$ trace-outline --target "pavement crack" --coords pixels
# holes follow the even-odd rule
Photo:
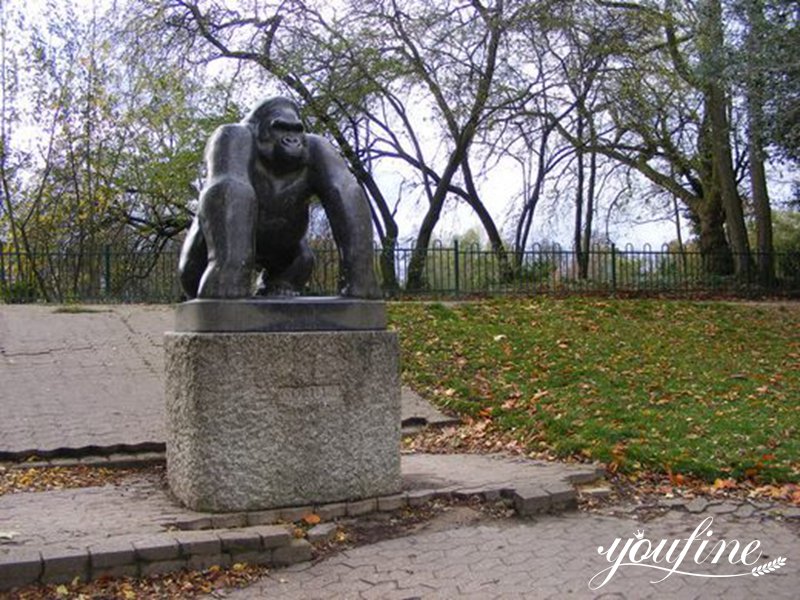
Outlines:
[[[59,348],[51,348],[43,350],[29,351],[9,352],[4,350],[0,352],[4,356],[10,358],[30,356],[40,356],[52,354],[58,352],[89,351],[94,350],[94,345],[88,345],[86,346],[71,346]]]
[[[137,331],[131,324],[128,316],[118,311],[114,311],[114,313],[122,324],[129,332],[128,340],[137,356],[141,359],[144,365],[153,373],[158,373],[156,367],[149,359],[148,355],[141,350],[137,342],[142,336],[142,332]],[[150,336],[146,335],[148,341],[150,341]]]

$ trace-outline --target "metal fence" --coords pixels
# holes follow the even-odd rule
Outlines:
[[[476,295],[602,293],[689,295],[703,293],[738,295],[800,295],[800,252],[774,254],[776,278],[766,286],[758,282],[754,272],[748,278],[712,274],[709,266],[721,262],[693,251],[678,252],[669,249],[598,247],[591,249],[581,266],[578,253],[557,246],[535,247],[518,256],[508,252],[505,262],[494,252],[474,246],[443,246],[437,243],[428,249],[421,287],[414,290],[406,289],[412,253],[410,248],[398,248],[390,255],[399,287],[386,293],[391,296],[471,296]],[[77,253],[67,252],[16,253],[0,247],[0,299],[4,302],[175,302],[183,299],[176,273],[177,251],[150,253],[118,251],[108,245],[98,251]],[[307,292],[312,295],[335,295],[338,288],[338,253],[333,245],[315,247],[316,265]],[[380,273],[382,251],[375,249],[376,272]],[[752,261],[755,265],[759,256],[752,255]]]

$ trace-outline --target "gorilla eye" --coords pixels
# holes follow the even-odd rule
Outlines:
[[[296,133],[303,133],[305,130],[303,124],[299,121],[290,121],[278,118],[271,121],[270,126],[273,130],[293,132]]]

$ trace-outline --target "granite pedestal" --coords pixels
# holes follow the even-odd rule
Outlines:
[[[400,394],[397,337],[385,329],[385,305],[380,302],[332,298],[280,300],[203,300],[186,303],[177,308],[176,331],[165,334],[168,484],[177,498],[191,509],[206,511],[240,511],[327,503],[393,494],[400,490]]]

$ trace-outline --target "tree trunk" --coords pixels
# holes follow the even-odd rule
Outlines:
[[[583,220],[584,184],[584,175],[583,122],[583,117],[579,114],[577,122],[577,131],[576,133],[578,145],[576,148],[577,170],[576,194],[575,199],[575,213],[573,239],[574,249],[577,261],[578,273],[579,278],[585,279],[585,263],[582,242]]]
[[[702,9],[704,22],[700,25],[702,33],[700,43],[704,53],[703,60],[707,74],[704,86],[705,105],[710,123],[710,142],[716,176],[714,180],[719,186],[719,191],[725,215],[728,234],[733,255],[736,275],[743,279],[749,279],[752,273],[750,252],[741,199],[738,193],[733,165],[730,138],[730,130],[727,113],[728,103],[723,81],[721,80],[722,66],[719,56],[724,47],[724,37],[722,21],[722,8],[719,0],[705,0]]]
[[[522,266],[525,250],[526,250],[534,213],[540,199],[545,177],[547,172],[546,166],[545,153],[547,149],[547,142],[553,126],[549,126],[545,128],[540,140],[536,178],[533,189],[526,200],[523,210],[516,228],[515,243],[515,269],[520,270]]]
[[[357,178],[368,191],[374,207],[377,207],[380,219],[373,213],[373,220],[378,231],[381,244],[381,253],[379,262],[381,274],[381,288],[390,295],[395,294],[400,288],[397,278],[396,261],[396,250],[399,233],[398,226],[382,192],[369,171],[364,166],[362,161],[358,158],[349,160]]]
[[[749,161],[750,183],[756,223],[757,262],[759,282],[766,287],[773,285],[775,278],[771,210],[764,164],[763,119],[764,92],[760,72],[760,65],[753,63],[762,59],[763,48],[761,43],[760,34],[764,24],[763,8],[761,0],[748,0],[746,5],[747,17],[747,94]]]
[[[756,223],[756,236],[759,282],[765,286],[772,286],[775,280],[773,240],[771,210],[768,192],[762,152],[758,152],[757,145],[761,142],[757,135],[755,140],[751,130],[749,152],[751,189],[754,203]]]
[[[424,289],[426,282],[424,273],[428,249],[430,245],[434,229],[439,220],[450,183],[467,150],[467,144],[463,140],[459,140],[459,145],[454,151],[437,185],[436,190],[430,202],[429,207],[420,226],[415,245],[409,264],[407,289],[411,291],[418,291]],[[471,137],[466,138],[471,141]]]
[[[513,269],[509,261],[507,253],[501,237],[493,219],[480,198],[472,176],[467,153],[465,153],[461,166],[467,190],[467,202],[477,215],[489,239],[490,244],[498,260],[501,282],[507,283],[513,280]]]
[[[725,217],[719,194],[713,188],[704,197],[702,202],[698,204],[697,209],[690,214],[698,229],[700,249],[704,271],[709,274],[720,276],[730,276],[734,271],[733,257],[724,230]]]
[[[427,252],[431,241],[434,228],[438,222],[442,207],[444,198],[438,202],[438,207],[431,205],[425,215],[421,224],[409,263],[408,276],[406,287],[408,291],[419,291],[424,289],[427,283],[424,273],[427,257]]]
[[[596,151],[590,151],[589,174],[586,209],[583,236],[583,259],[581,277],[583,279],[588,279],[589,275],[589,268],[590,256],[593,228],[593,222],[595,199],[597,168],[597,156]]]
[[[738,193],[732,162],[725,98],[720,88],[713,84],[708,91],[708,107],[711,118],[711,133],[715,176],[713,178],[718,190],[725,215],[725,221],[732,251],[736,275],[745,280],[750,278],[752,272],[749,246],[741,199]]]

